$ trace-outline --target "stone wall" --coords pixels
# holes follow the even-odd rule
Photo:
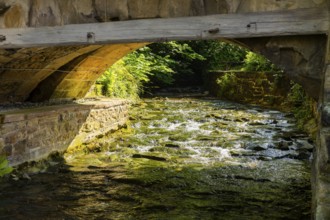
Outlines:
[[[295,36],[273,37],[256,38],[246,39],[238,39],[242,43],[248,48],[257,53],[264,55],[278,67],[284,70],[286,75],[292,80],[303,86],[308,95],[316,100],[319,98],[323,74],[325,47],[327,39],[325,35],[313,35],[307,36]]]
[[[235,71],[231,72],[221,71],[214,71],[207,74],[206,82],[206,86],[209,90],[211,95],[213,95],[223,99],[244,103],[255,104],[268,107],[279,107],[285,99],[290,89],[290,79],[283,74],[268,73],[262,72],[249,72]],[[225,88],[221,88],[221,86],[216,81],[220,79],[224,79],[225,76],[227,76],[224,83]]]
[[[90,101],[79,104],[72,104],[53,106],[48,106],[42,107],[8,111],[0,113],[0,154],[5,154],[8,158],[11,165],[17,165],[24,162],[41,159],[56,151],[65,151],[70,145],[74,146],[82,143],[87,142],[100,135],[115,129],[125,124],[128,117],[128,102],[121,100],[105,100],[100,102],[94,102]]]
[[[328,35],[327,42],[325,45],[325,58],[324,67],[322,71],[324,75],[323,81],[323,85],[319,107],[319,125],[318,142],[314,152],[313,169],[312,173],[313,177],[312,181],[313,191],[313,203],[314,219],[330,219],[330,37],[330,25]],[[328,7],[330,12],[330,1],[328,1]]]

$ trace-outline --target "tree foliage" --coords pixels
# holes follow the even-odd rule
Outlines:
[[[209,71],[209,69],[214,70],[232,70],[241,68],[246,55],[247,51],[246,49],[236,44],[215,40],[210,40],[206,41],[190,41],[189,44],[195,51],[203,56],[207,62],[205,62],[205,66]]]
[[[313,106],[315,101],[306,94],[301,85],[292,82],[292,85],[290,91],[288,95],[288,101],[292,108],[292,110],[297,120],[298,126],[300,129],[304,129],[304,127],[307,123],[310,120],[314,118],[314,113]]]
[[[139,49],[129,54],[108,69],[104,74],[97,82],[101,87],[102,94],[111,97],[132,98],[136,98],[145,91],[149,92],[155,89],[170,86],[186,86],[197,85],[201,83],[203,78],[203,74],[207,74],[209,70],[233,70],[262,71],[273,70],[273,65],[266,58],[251,52],[235,44],[213,40],[207,41],[186,41],[180,42],[172,41],[164,43],[155,43]]]
[[[0,154],[0,177],[1,177],[12,172],[13,168],[9,166],[8,161],[5,156],[1,156]]]
[[[248,51],[244,60],[244,64],[242,69],[246,71],[272,71],[276,69],[273,63],[266,58],[265,57],[253,52],[249,51],[249,53]]]

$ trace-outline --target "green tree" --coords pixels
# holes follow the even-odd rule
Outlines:
[[[246,49],[236,44],[217,40],[209,40],[205,41],[190,41],[189,44],[193,49],[197,53],[201,55],[205,58],[204,68],[208,70],[230,70],[239,69],[242,67],[247,51]]]
[[[273,65],[265,58],[252,52],[247,52],[247,50],[235,44],[214,40],[207,41],[186,41],[180,42],[172,41],[164,43],[154,43],[133,52],[124,57],[123,59],[107,70],[103,76],[98,82],[102,88],[102,94],[112,97],[130,98],[135,97],[132,93],[141,94],[146,91],[151,91],[155,89],[170,86],[183,86],[200,85],[203,80],[203,76],[211,69],[222,70],[238,70],[242,68],[249,71],[264,71],[273,69]]]
[[[253,52],[249,51],[246,55],[245,59],[244,60],[244,65],[242,69],[245,71],[271,71],[276,70],[275,65],[271,63],[268,59],[263,56]]]
[[[153,53],[159,57],[166,58],[166,65],[173,70],[173,74],[171,75],[171,79],[170,83],[165,83],[168,82],[163,79],[164,75],[162,71],[155,71],[153,75],[150,78],[150,82],[149,86],[154,88],[166,86],[171,85],[175,82],[175,86],[191,85],[198,77],[194,68],[194,62],[200,63],[206,59],[203,56],[193,50],[189,43],[191,42],[181,42],[171,41],[164,43],[157,43],[149,45],[149,46]]]

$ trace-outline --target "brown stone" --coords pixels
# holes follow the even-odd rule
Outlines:
[[[19,4],[9,7],[11,8],[7,11],[6,12],[4,16],[4,26],[7,28],[11,28],[26,27],[28,15],[28,11],[24,10],[23,6]]]
[[[12,145],[14,146],[12,148],[15,155],[19,155],[17,154],[24,155],[26,153],[27,141],[28,140],[22,140],[18,142]]]
[[[129,17],[128,7],[128,3],[127,0],[106,0],[108,1],[100,0],[95,0],[95,6],[97,19],[101,21],[112,21],[127,20]],[[135,1],[138,2],[140,1]]]
[[[226,0],[206,0],[204,1],[205,6],[205,10],[206,14],[210,15],[211,14],[224,14],[229,12],[230,8]]]
[[[181,17],[190,16],[191,12],[191,6],[192,0],[183,0],[179,1],[175,0],[161,0],[159,5],[160,9],[159,15],[164,18],[169,17]]]
[[[238,8],[238,12],[248,12],[267,11],[286,10],[302,8],[308,8],[321,6],[326,4],[325,0],[284,0],[286,1],[280,0],[245,0],[240,2],[240,4]]]
[[[4,155],[8,157],[12,155],[12,146],[10,145],[6,145],[8,146],[4,146],[3,148],[0,148],[0,155]]]
[[[132,19],[151,18],[155,18],[160,16],[159,8],[159,4],[161,0],[138,0],[140,1],[132,0],[127,0],[128,7],[129,13],[129,17]]]
[[[33,0],[32,3],[30,11],[30,15],[31,19],[30,18],[29,26],[35,27],[42,26],[51,26],[60,25],[62,24],[61,15],[61,9],[59,6],[58,1],[54,0],[50,0],[46,1],[42,0]]]

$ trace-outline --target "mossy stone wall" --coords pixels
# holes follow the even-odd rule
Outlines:
[[[290,80],[284,75],[280,73],[262,72],[227,71],[214,71],[207,74],[206,80],[206,88],[208,88],[211,94],[216,96],[222,99],[244,103],[252,104],[256,104],[269,107],[274,106],[278,106],[284,102],[290,90]]]
[[[128,102],[123,100],[112,100],[108,101],[94,102],[90,101],[82,104],[72,104],[53,106],[49,106],[9,111],[0,113],[0,155],[5,155],[8,159],[11,165],[17,165],[29,161],[38,160],[47,157],[50,153],[58,151],[65,151],[69,146],[73,147],[92,140],[99,136],[117,128],[125,124],[128,117]]]

